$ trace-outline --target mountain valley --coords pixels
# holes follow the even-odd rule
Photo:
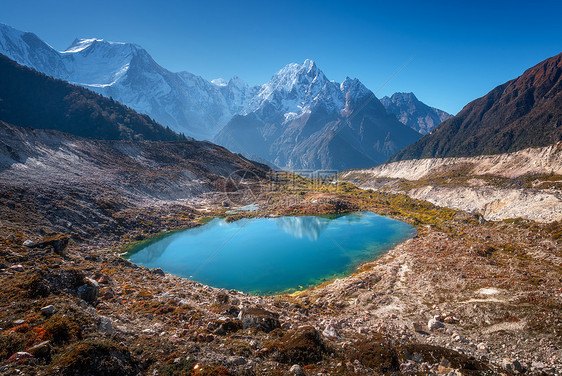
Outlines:
[[[423,103],[412,93],[398,93],[380,100],[356,78],[332,82],[312,60],[286,65],[265,84],[251,87],[238,78],[208,80],[187,72],[172,73],[159,65],[139,45],[78,38],[64,51],[57,51],[35,36],[0,23],[0,111],[0,375],[108,376],[181,375],[203,376],[514,375],[562,375],[562,131],[562,54],[552,56],[464,107],[455,117]],[[268,269],[257,261],[273,250],[279,257],[295,243],[311,247],[312,264],[305,264],[302,253],[293,253],[292,263],[306,270],[331,256],[314,242],[324,235],[352,269],[276,295],[258,295],[198,280],[199,266],[183,278],[161,265],[147,267],[130,257],[142,248],[161,256],[176,237],[189,237],[190,243],[166,262],[173,265],[197,246],[202,264],[210,267],[223,255],[224,247],[254,219],[269,224],[285,236],[276,239],[269,233],[255,233],[220,265],[242,281]],[[366,228],[349,213],[367,212],[408,229],[408,233],[383,249],[372,239],[360,239],[369,245],[342,247],[361,230],[392,236],[392,227]],[[212,224],[221,235],[215,248],[196,237]],[[272,266],[271,278],[282,279],[289,271],[280,261]],[[346,259],[352,251],[370,260],[359,264]],[[330,233],[325,229],[345,222],[346,227]]]

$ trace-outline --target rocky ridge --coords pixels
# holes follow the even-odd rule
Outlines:
[[[471,157],[431,158],[387,163],[370,169],[345,171],[339,175],[340,179],[352,182],[365,189],[373,188],[405,193],[414,198],[430,201],[435,204],[479,214],[488,220],[498,220],[521,217],[543,222],[550,222],[562,219],[562,195],[560,191],[560,175],[562,175],[562,144],[558,143],[544,148],[530,148],[512,153]]]

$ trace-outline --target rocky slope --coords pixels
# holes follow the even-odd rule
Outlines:
[[[418,100],[414,93],[395,93],[390,97],[386,96],[380,99],[381,102],[388,112],[393,114],[397,117],[399,121],[424,135],[428,134],[442,122],[452,117],[452,115],[433,107],[431,107]]]
[[[348,78],[340,84],[329,80],[312,60],[306,60],[302,65],[292,64],[285,67],[272,78],[249,103],[245,115],[236,116],[219,132],[214,141],[234,151],[259,160],[266,160],[283,169],[323,169],[340,170],[361,166],[366,167],[381,163],[391,155],[420,137],[419,133],[397,121],[394,115],[389,115],[374,94],[357,80]]]
[[[419,234],[372,263],[361,266],[355,274],[294,295],[254,296],[232,290],[223,290],[137,266],[117,256],[115,250],[132,239],[141,239],[163,222],[174,227],[195,227],[205,214],[225,214],[221,202],[212,199],[184,204],[179,212],[160,204],[133,209],[116,210],[111,217],[129,219],[126,233],[113,226],[87,241],[63,242],[64,235],[40,236],[40,223],[28,221],[12,222],[0,229],[0,344],[0,372],[7,375],[175,375],[314,375],[433,374],[462,375],[497,374],[560,375],[561,364],[560,341],[562,330],[559,269],[562,264],[562,249],[553,236],[560,236],[560,228],[528,223],[478,223],[465,213],[437,208],[428,203],[393,195],[361,191],[344,184],[339,194],[309,191],[304,195],[263,197],[255,216],[292,215],[363,209],[417,223]]]
[[[269,170],[266,166],[254,163],[211,143],[195,141],[160,142],[152,141],[95,141],[51,130],[38,130],[13,126],[0,121],[0,187],[6,211],[2,219],[4,225],[35,213],[44,222],[40,224],[55,230],[70,233],[79,228],[94,232],[102,230],[97,225],[105,223],[104,228],[121,225],[110,218],[112,213],[120,208],[142,206],[159,201],[166,202],[191,199],[209,191],[222,191],[230,176],[237,176],[238,170],[250,173],[249,178],[265,177]],[[87,233],[78,233],[83,237]],[[24,195],[27,199],[21,200]]]
[[[562,177],[562,143],[542,148],[531,148],[512,153],[486,156],[470,157],[435,158],[393,162],[365,170],[352,170],[343,172],[338,178],[354,183],[365,189],[370,188],[383,189],[405,193],[412,197],[428,201],[438,205],[480,214],[487,220],[497,220],[521,217],[543,222],[550,222],[562,219]]]
[[[492,155],[482,155],[474,157],[462,157],[432,158],[409,160],[388,163],[368,169],[342,172],[341,177],[352,177],[362,182],[371,178],[390,178],[416,180],[439,176],[446,176],[462,169],[467,175],[496,175],[511,178],[519,177],[523,175],[562,174],[562,142],[550,146],[539,148],[529,148],[511,153]],[[359,180],[361,174],[366,180]]]
[[[38,128],[54,129],[67,132],[81,136],[99,139],[154,140],[182,140],[186,138],[157,123],[145,115],[141,115],[130,109],[116,102],[81,87],[72,85],[60,80],[54,79],[24,66],[19,65],[5,56],[0,54],[0,120],[13,124]]]
[[[471,156],[511,152],[530,147],[538,147],[550,145],[562,140],[562,53],[541,62],[526,71],[519,77],[495,88],[485,96],[475,100],[467,105],[454,117],[444,122],[428,135],[398,153],[389,161],[436,157]]]

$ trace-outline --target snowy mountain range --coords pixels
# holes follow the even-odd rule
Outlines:
[[[421,134],[399,122],[393,114],[388,114],[375,95],[358,80],[347,78],[341,84],[329,80],[312,60],[307,60],[302,65],[296,64],[288,65],[275,74],[270,81],[261,86],[256,96],[251,99],[244,112],[233,117],[214,139],[215,142],[258,161],[267,161],[280,168],[287,169],[321,169],[340,170],[380,164],[404,147],[420,138]]]
[[[105,41],[101,39],[76,39],[65,51],[57,51],[32,33],[20,31],[0,23],[0,52],[19,63],[56,78],[83,86],[146,114],[174,131],[199,139],[212,140],[247,156],[284,168],[341,168],[360,167],[380,163],[402,147],[418,139],[418,133],[412,133],[397,121],[393,113],[404,123],[421,132],[428,128],[407,120],[389,106],[389,115],[374,94],[357,80],[347,78],[341,85],[328,79],[312,60],[307,60],[302,64],[290,64],[282,68],[265,84],[252,87],[239,78],[207,80],[189,72],[171,72],[157,64],[145,49],[135,44]],[[341,141],[344,149],[349,149],[348,156],[338,162],[333,158],[334,152],[328,150]],[[380,129],[376,139],[367,137],[373,115]],[[366,124],[355,124],[356,118],[367,109],[371,111]],[[418,107],[424,116],[433,119],[433,114],[423,114],[424,110],[433,109],[419,102]],[[249,135],[248,122],[255,122],[253,131],[260,135]],[[359,160],[362,166],[352,165]]]
[[[0,24],[0,52],[19,63],[53,77],[86,87],[103,95],[115,99],[139,112],[147,114],[162,124],[176,131],[196,138],[209,139],[215,134],[231,119],[234,114],[239,113],[256,91],[240,79],[236,77],[227,82],[215,84],[188,72],[173,73],[158,65],[144,49],[136,44],[111,42],[100,39],[76,39],[65,51],[57,51],[40,39],[33,33],[19,31],[7,25]]]

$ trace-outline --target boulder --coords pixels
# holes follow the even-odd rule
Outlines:
[[[26,240],[23,245],[30,248],[39,248],[44,249],[42,248],[52,247],[55,253],[61,254],[67,246],[69,242],[70,238],[67,234],[58,234],[43,239],[43,240],[38,242],[34,242],[30,240]]]
[[[91,303],[96,301],[99,293],[99,286],[98,282],[90,278],[87,277],[84,279],[85,283],[79,287],[78,287],[77,291],[78,297],[79,297],[87,302]]]
[[[524,369],[520,362],[516,359],[509,358],[505,358],[502,362],[502,366],[510,373],[523,373]]]
[[[303,370],[300,365],[296,364],[295,364],[290,368],[289,372],[293,375],[298,376],[304,376],[305,374]]]
[[[433,318],[428,321],[428,325],[427,325],[429,330],[432,331],[442,328],[446,327],[445,326],[442,322],[435,318]]]
[[[150,272],[153,274],[161,276],[165,276],[165,272],[160,268],[155,268],[150,270]]]
[[[33,355],[28,352],[17,352],[11,356],[10,357],[7,361],[9,363],[14,363],[19,364],[24,363],[26,359],[29,359],[34,357]]]
[[[39,358],[49,358],[51,354],[51,348],[50,341],[44,341],[40,343],[31,347],[31,348],[27,349],[27,352],[33,355],[34,357]]]
[[[105,332],[110,334],[113,333],[112,320],[108,317],[104,316],[100,316],[100,321],[98,327],[100,331]]]
[[[55,311],[55,309],[53,305],[48,305],[46,306],[41,308],[41,314],[47,317],[49,317],[53,315]]]
[[[271,331],[281,326],[280,322],[278,319],[278,315],[261,308],[254,307],[254,308],[245,309],[240,312],[238,317],[242,324],[243,329],[245,329],[253,327],[266,333]]]
[[[334,327],[335,326],[329,325],[328,324],[322,333],[322,334],[327,337],[339,338],[340,336],[339,334]]]
[[[489,351],[489,347],[484,343],[482,342],[477,345],[477,349],[480,351],[488,353],[487,352]]]

